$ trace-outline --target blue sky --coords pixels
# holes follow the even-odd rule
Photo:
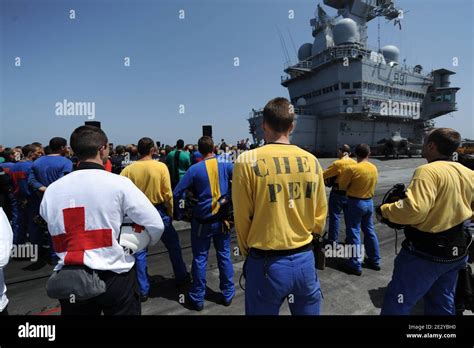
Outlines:
[[[86,117],[55,115],[55,103],[61,100],[95,102],[96,120],[100,120],[111,141],[116,144],[136,142],[142,135],[173,144],[178,137],[194,143],[201,133],[201,124],[213,124],[215,138],[223,138],[233,143],[238,139],[249,137],[246,118],[251,109],[261,107],[274,96],[288,96],[287,90],[280,85],[284,59],[276,28],[282,32],[294,60],[295,54],[287,31],[291,33],[297,50],[301,44],[312,41],[309,19],[313,17],[318,1],[307,0],[0,0],[0,98],[0,145],[19,145],[34,141],[46,142],[53,136],[69,137],[72,130],[83,123]],[[437,126],[451,126],[461,131],[463,136],[474,138],[473,57],[473,0],[397,0],[397,4],[406,10],[402,31],[381,18],[381,45],[394,44],[400,47],[402,59],[406,57],[408,65],[422,64],[426,70],[443,67],[457,72],[451,84],[462,88],[458,95],[459,112],[437,119]],[[369,24],[369,44],[377,46],[377,19]],[[76,19],[69,19],[70,9],[75,9]],[[15,67],[15,57],[21,57],[21,67]],[[130,57],[130,67],[124,67],[124,57]],[[288,10],[294,10],[295,19],[288,19]],[[458,57],[459,66],[452,66],[452,57]],[[234,57],[240,57],[240,66],[234,67]],[[185,10],[185,20],[178,17],[180,9]],[[185,105],[184,115],[179,113],[179,105]],[[330,14],[336,12],[325,7]]]

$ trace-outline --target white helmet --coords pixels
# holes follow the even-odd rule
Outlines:
[[[143,250],[148,247],[151,240],[150,236],[148,232],[144,227],[134,223],[125,215],[121,228],[119,240],[119,244],[125,248],[130,254],[134,254],[139,251]]]

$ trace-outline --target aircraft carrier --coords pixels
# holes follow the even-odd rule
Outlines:
[[[444,68],[426,72],[420,64],[411,67],[400,61],[400,49],[392,44],[375,49],[368,47],[367,25],[371,20],[382,17],[400,27],[405,12],[396,6],[393,0],[324,0],[324,4],[338,11],[335,17],[330,17],[319,3],[317,7],[317,16],[310,21],[314,42],[303,44],[298,51],[298,62],[287,66],[281,79],[281,84],[288,89],[290,98],[295,110],[295,128],[290,138],[293,143],[319,155],[335,155],[338,146],[345,144],[354,145],[364,143],[374,146],[394,136],[403,137],[413,144],[420,144],[425,132],[434,126],[433,119],[456,110],[456,94],[459,88],[450,86],[450,76],[455,73]],[[249,118],[250,132],[257,144],[263,140],[262,122],[263,118],[262,110],[253,109]]]

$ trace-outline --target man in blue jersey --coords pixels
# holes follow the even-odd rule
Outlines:
[[[12,224],[13,234],[14,234],[13,241],[14,244],[22,244],[26,242],[27,232],[30,237],[38,235],[36,224],[33,222],[34,214],[34,208],[31,195],[31,192],[28,185],[28,178],[33,162],[42,155],[42,150],[40,146],[30,144],[32,145],[25,145],[22,149],[23,159],[13,165],[10,170],[10,175],[13,182],[13,192],[17,205],[17,213],[13,220]]]
[[[206,290],[206,268],[211,239],[217,251],[217,259],[220,275],[220,289],[222,293],[222,304],[226,306],[230,305],[235,294],[233,279],[233,268],[230,255],[230,237],[228,221],[223,218],[225,210],[229,208],[231,197],[230,182],[231,184],[233,166],[231,162],[218,161],[213,152],[214,144],[211,137],[203,136],[198,141],[199,152],[204,156],[202,161],[190,167],[173,191],[174,198],[177,206],[181,206],[181,198],[186,190],[191,190],[197,202],[193,209],[193,217],[191,223],[191,240],[193,256],[192,271],[193,284],[187,298],[194,309],[199,311],[203,309]]]
[[[58,136],[50,140],[49,145],[49,154],[41,157],[34,161],[28,177],[28,183],[32,193],[32,203],[35,217],[39,215],[39,209],[42,197],[48,186],[73,170],[73,162],[64,156],[68,153],[67,140]],[[39,245],[41,243],[42,235],[41,231],[35,235],[37,236],[30,236],[31,243]],[[53,249],[49,235],[47,244],[50,250],[51,261],[55,262],[57,258]]]

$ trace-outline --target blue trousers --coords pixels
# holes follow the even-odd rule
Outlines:
[[[467,257],[459,261],[451,263],[436,263],[425,259],[403,248],[395,259],[393,275],[386,292],[382,308],[381,315],[409,315],[416,304],[419,300],[424,299],[424,315],[455,315],[455,292],[459,271],[466,265]]]
[[[13,215],[12,227],[13,233],[13,244],[19,245],[24,243],[28,240],[34,245],[39,245],[41,241],[42,234],[37,225],[32,221],[36,214],[36,208],[33,201],[29,198],[26,207],[21,207],[18,199],[18,205],[17,209],[16,214]]]
[[[199,222],[192,220],[191,240],[193,256],[192,269],[192,275],[193,281],[189,296],[192,301],[199,305],[204,302],[206,291],[206,269],[211,240],[213,241],[216,252],[217,260],[219,271],[220,289],[226,301],[230,301],[235,295],[235,289],[233,280],[234,272],[231,257],[230,234],[226,234],[222,233],[220,223],[209,225],[205,225],[210,229],[204,233],[200,233],[199,228]],[[212,230],[220,231],[212,233]]]
[[[348,213],[346,212],[347,204],[347,196],[342,194],[336,193],[332,189],[331,191],[328,204],[329,206],[329,222],[328,241],[333,242],[338,242],[339,238],[339,231],[341,212],[344,212],[344,217]]]
[[[375,265],[380,265],[380,255],[378,238],[375,231],[373,220],[373,213],[374,211],[372,199],[365,200],[361,199],[348,198],[347,202],[346,221],[346,242],[351,245],[361,247],[361,237],[360,235],[361,229],[364,234],[364,245],[366,254],[370,262]],[[348,263],[348,265],[354,269],[361,271],[362,267],[362,257],[350,257]]]
[[[316,273],[314,255],[312,251],[304,252],[288,256],[262,258],[251,251],[246,260],[244,269],[245,279],[245,311],[246,315],[278,315],[280,307],[285,299],[287,299],[292,315],[320,315],[323,300],[318,277]]]
[[[161,239],[168,251],[174,274],[176,280],[183,280],[187,275],[187,270],[182,255],[182,253],[178,235],[172,224],[172,218],[168,216],[165,209],[157,205],[157,209],[160,214],[164,224],[164,230]],[[149,281],[147,273],[147,257],[146,259],[147,250],[143,250],[135,254],[137,274],[141,295],[147,295],[149,291]]]
[[[147,249],[138,252],[134,254],[135,258],[135,263],[140,294],[142,297],[149,294],[150,285],[148,277],[147,266]]]

